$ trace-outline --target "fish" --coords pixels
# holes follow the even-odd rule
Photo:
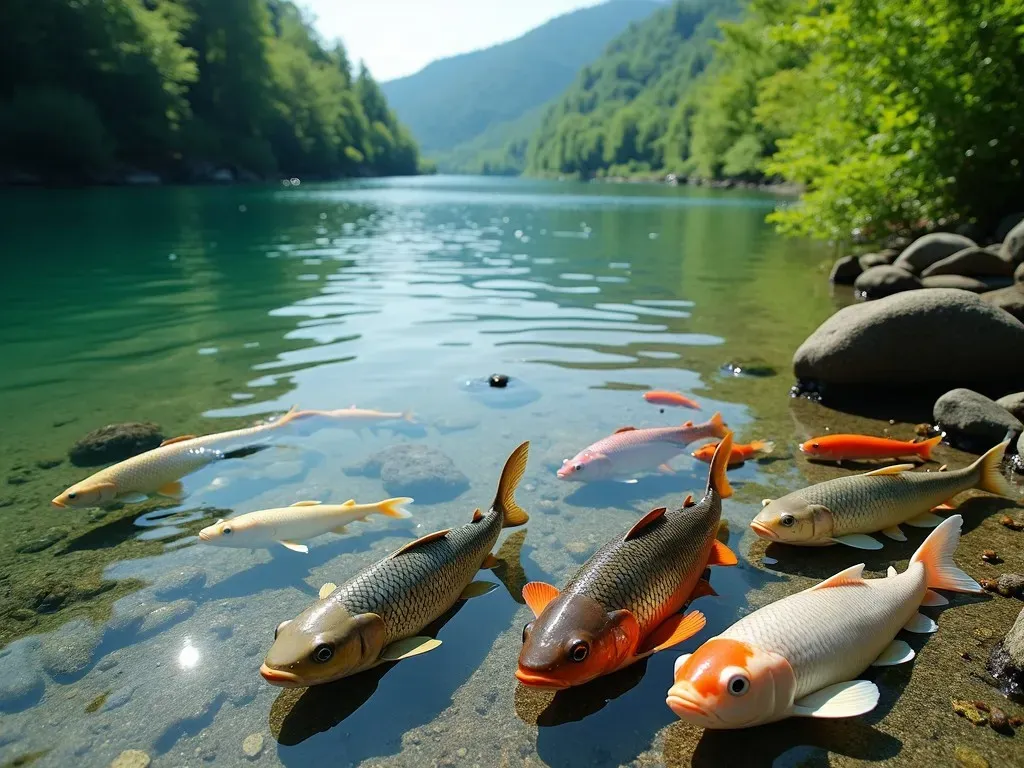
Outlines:
[[[874,682],[854,679],[870,666],[892,666],[910,661],[916,654],[906,642],[895,638],[900,629],[915,633],[935,633],[937,623],[917,610],[922,606],[942,606],[949,602],[934,589],[979,594],[982,587],[954,564],[953,556],[960,539],[962,517],[954,514],[936,527],[917,550],[903,574],[890,567],[886,578],[863,579],[864,563],[853,566],[812,587],[772,603],[749,614],[675,663],[673,683],[667,694],[667,705],[681,720],[710,729],[738,729],[777,721],[791,716],[825,718],[855,717],[873,710],[880,694]]]
[[[351,429],[357,431],[366,428],[372,431],[388,422],[396,422],[400,421],[412,424],[416,423],[415,417],[411,411],[398,412],[389,412],[370,409],[360,409],[354,405],[348,408],[328,410],[318,410],[308,409],[297,412],[294,417],[294,421],[299,423],[301,428],[305,428],[307,433],[322,428],[330,427]]]
[[[880,437],[852,434],[834,434],[812,438],[800,445],[800,450],[809,457],[820,460],[841,462],[847,460],[893,459],[905,456],[915,456],[927,461],[932,460],[931,451],[943,440],[941,435],[922,441],[903,441]]]
[[[727,430],[720,413],[715,412],[708,422],[695,425],[689,421],[678,427],[672,427],[637,429],[633,427],[623,427],[610,436],[596,442],[569,459],[564,460],[557,473],[559,479],[585,482],[600,480],[616,480],[629,483],[637,482],[634,476],[659,466],[664,471],[671,471],[666,462],[683,451],[689,443],[706,438],[723,438]]]
[[[614,537],[580,567],[561,592],[549,583],[531,582],[523,588],[523,597],[536,618],[524,627],[516,678],[526,686],[559,690],[583,684],[626,667],[654,653],[679,644],[701,630],[706,622],[702,612],[679,613],[690,600],[714,592],[702,576],[708,565],[736,565],[737,557],[716,537],[721,521],[722,499],[732,495],[725,471],[731,443],[731,433],[727,433],[711,466],[706,492],[702,500],[667,512],[665,506],[652,510],[625,532]]]
[[[296,419],[300,412],[294,408],[279,419],[252,427],[210,434],[203,436],[185,435],[164,440],[160,446],[105,468],[68,488],[52,500],[51,505],[58,508],[79,508],[102,507],[118,502],[127,503],[138,503],[156,495],[180,501],[184,496],[182,478],[216,461],[245,455],[254,447],[267,445],[276,436],[276,432]]]
[[[240,515],[227,520],[222,519],[200,531],[199,538],[202,542],[220,546],[242,548],[261,548],[276,543],[296,552],[308,553],[308,547],[297,542],[314,538],[328,532],[345,533],[348,523],[365,519],[369,514],[377,513],[392,518],[403,519],[413,517],[403,506],[415,501],[408,497],[398,497],[370,504],[357,504],[353,498],[341,504],[324,504],[316,500],[300,501],[286,507],[260,510]]]
[[[516,503],[515,492],[526,468],[530,442],[523,442],[509,457],[502,471],[492,505],[486,515],[477,508],[471,522],[455,528],[436,531],[411,542],[354,575],[343,585],[325,584],[320,591],[319,599],[291,620],[280,623],[275,630],[275,638],[260,668],[260,674],[271,684],[284,687],[308,687],[338,680],[389,662],[410,658],[430,651],[441,645],[440,640],[417,634],[451,608],[458,601],[487,593],[496,586],[488,581],[473,581],[478,570],[500,565],[491,553],[502,529],[526,524],[529,515]]]
[[[774,451],[775,445],[772,441],[757,441],[746,444],[733,444],[728,463],[730,467],[738,466],[749,460],[769,455]],[[690,455],[699,460],[710,463],[718,446],[718,442],[706,444],[693,452]]]
[[[882,543],[867,534],[880,532],[894,541],[907,541],[900,527],[903,523],[916,527],[935,527],[943,520],[931,512],[960,492],[973,488],[1010,498],[1014,495],[1001,472],[1000,463],[1009,440],[994,447],[969,466],[959,470],[940,472],[911,472],[915,465],[903,464],[827,481],[796,491],[776,500],[764,500],[762,509],[750,524],[751,529],[762,538],[787,544],[818,546],[839,543],[861,549],[882,549]]]
[[[654,390],[643,393],[643,396],[646,401],[655,405],[675,407],[683,407],[700,410],[701,406],[693,399],[680,393],[670,391],[658,390]]]

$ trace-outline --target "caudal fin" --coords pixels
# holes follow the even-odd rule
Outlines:
[[[757,456],[766,456],[771,454],[775,448],[774,442],[770,441],[752,441],[751,446]]]
[[[976,461],[972,467],[980,470],[979,479],[975,487],[993,494],[1013,499],[1014,494],[1002,473],[1001,464],[1005,450],[1010,441],[1005,440],[992,448]]]
[[[379,513],[386,516],[396,518],[403,519],[412,517],[412,514],[404,508],[404,505],[413,503],[414,499],[410,497],[398,497],[385,500],[379,503],[378,508]]]
[[[499,481],[495,498],[492,506],[501,512],[503,517],[502,527],[512,527],[524,524],[528,521],[528,514],[515,501],[515,491],[525,471],[529,452],[529,441],[523,443],[514,450],[506,462]]]
[[[938,435],[934,437],[917,443],[918,454],[923,460],[928,461],[932,459],[932,450],[942,441],[942,435]]]
[[[941,589],[960,592],[979,593],[983,590],[978,583],[959,568],[952,559],[960,538],[960,531],[963,519],[961,515],[952,515],[935,528],[911,558],[911,564],[920,563],[925,567],[927,586],[931,589]]]
[[[721,413],[716,411],[711,417],[709,421],[714,437],[724,438],[727,433],[730,433],[727,426],[722,417]]]
[[[402,420],[403,420],[409,423],[415,424],[416,422],[414,414],[410,409],[406,411],[402,412]]]
[[[718,445],[712,458],[707,489],[707,493],[715,492],[723,499],[731,496],[733,492],[726,475],[733,443],[733,434],[730,430],[726,429],[721,441]]]

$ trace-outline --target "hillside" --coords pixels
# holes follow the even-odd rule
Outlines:
[[[604,173],[625,174],[682,167],[686,159],[690,114],[686,96],[712,58],[713,42],[720,34],[718,22],[739,14],[739,0],[678,0],[618,36],[594,62],[584,67],[568,90],[547,110],[527,152],[527,172],[542,174],[578,174],[585,177]]]
[[[433,62],[418,73],[381,84],[382,91],[403,124],[409,128],[426,154],[436,154],[473,139],[499,123],[513,121],[562,93],[583,65],[599,56],[610,40],[623,31],[631,22],[648,16],[663,5],[655,0],[612,0],[604,4],[581,9],[558,17],[514,40],[485,49]]]

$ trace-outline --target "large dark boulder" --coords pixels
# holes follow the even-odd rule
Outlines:
[[[974,246],[958,252],[939,261],[925,268],[921,273],[922,278],[938,275],[962,275],[976,277],[995,277],[1008,278],[1012,275],[1014,266],[1009,260],[985,248]]]
[[[1007,410],[991,399],[972,390],[964,388],[959,388],[950,391],[938,398],[934,406],[933,414],[936,424],[956,443],[967,442],[987,448],[1001,441],[1006,435],[1008,431],[1016,433],[1024,430],[1024,425]]]
[[[898,256],[900,252],[894,249],[885,249],[881,251],[863,254],[859,257],[858,261],[863,271],[875,266],[891,265]]]
[[[159,446],[164,439],[158,424],[148,422],[140,423],[130,422],[103,426],[90,432],[73,445],[68,454],[72,464],[81,467],[88,467],[121,461]]]
[[[895,261],[894,265],[914,274],[918,274],[931,265],[964,249],[976,246],[975,242],[966,237],[951,233],[932,233],[917,239],[906,248]]]
[[[921,384],[944,383],[966,385],[1024,379],[1024,324],[1005,312],[984,302],[975,294],[960,290],[939,288],[902,293],[876,301],[849,306],[838,311],[814,331],[794,353],[794,374],[801,379],[838,384]]]
[[[867,298],[872,299],[880,298],[904,291],[918,289],[923,287],[920,280],[914,275],[895,266],[882,265],[868,269],[858,276],[854,282],[855,290]]]
[[[983,278],[961,275],[942,274],[921,278],[922,288],[951,288],[965,290],[977,293],[983,293],[1008,286],[1012,282],[1007,278],[997,278],[991,277]]]
[[[989,291],[981,294],[982,300],[1009,313],[1024,323],[1024,283],[1015,283],[1015,284],[996,290]]]
[[[834,284],[847,285],[852,285],[857,277],[863,271],[856,257],[850,255],[839,258],[834,264],[829,277],[830,282]]]

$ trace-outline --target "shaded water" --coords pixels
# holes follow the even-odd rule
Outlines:
[[[503,460],[521,440],[531,440],[530,464],[518,500],[532,515],[524,533],[503,534],[502,558],[520,562],[527,578],[561,584],[597,547],[655,505],[677,504],[706,483],[706,466],[682,456],[673,475],[649,475],[635,485],[571,485],[554,478],[561,461],[621,425],[674,425],[696,414],[650,406],[639,395],[647,387],[687,391],[702,403],[701,420],[719,409],[741,439],[775,438],[782,460],[744,466],[731,475],[738,494],[724,508],[740,567],[715,570],[712,581],[721,597],[700,599],[709,626],[681,650],[690,650],[737,618],[753,590],[789,589],[786,573],[766,569],[746,527],[762,496],[799,486],[809,475],[791,461],[794,446],[834,416],[787,399],[791,350],[839,303],[825,281],[828,251],[776,238],[762,220],[778,201],[768,196],[643,186],[607,186],[438,177],[279,188],[209,188],[7,193],[0,201],[6,278],[0,286],[0,390],[4,405],[0,498],[2,614],[0,764],[36,754],[38,765],[105,765],[126,748],[146,751],[157,766],[248,763],[241,744],[250,733],[263,735],[258,765],[360,764],[585,765],[688,763],[694,741],[663,704],[677,650],[556,700],[518,687],[512,674],[528,610],[503,589],[461,605],[441,622],[438,651],[306,693],[271,688],[256,673],[277,624],[307,606],[323,582],[339,582],[416,536],[463,523],[490,502]],[[105,513],[50,509],[47,500],[91,471],[56,462],[83,433],[110,422],[155,421],[167,435],[216,432],[284,411],[294,403],[304,408],[362,407],[415,414],[416,424],[392,421],[375,430],[324,430],[246,458],[214,464],[186,478],[187,499],[179,506],[151,502]],[[389,496],[380,479],[350,470],[398,442],[442,451],[470,483],[456,498],[412,505],[412,521],[371,520],[311,541],[309,553],[196,546],[195,533],[218,517],[309,499],[370,502]],[[803,734],[768,749],[793,763],[830,750],[869,760],[898,756],[901,742],[860,723]],[[755,360],[780,372],[769,379],[721,374],[722,363]],[[488,389],[481,381],[495,371],[514,377],[507,390]],[[720,763],[720,741],[703,739],[697,749]]]

